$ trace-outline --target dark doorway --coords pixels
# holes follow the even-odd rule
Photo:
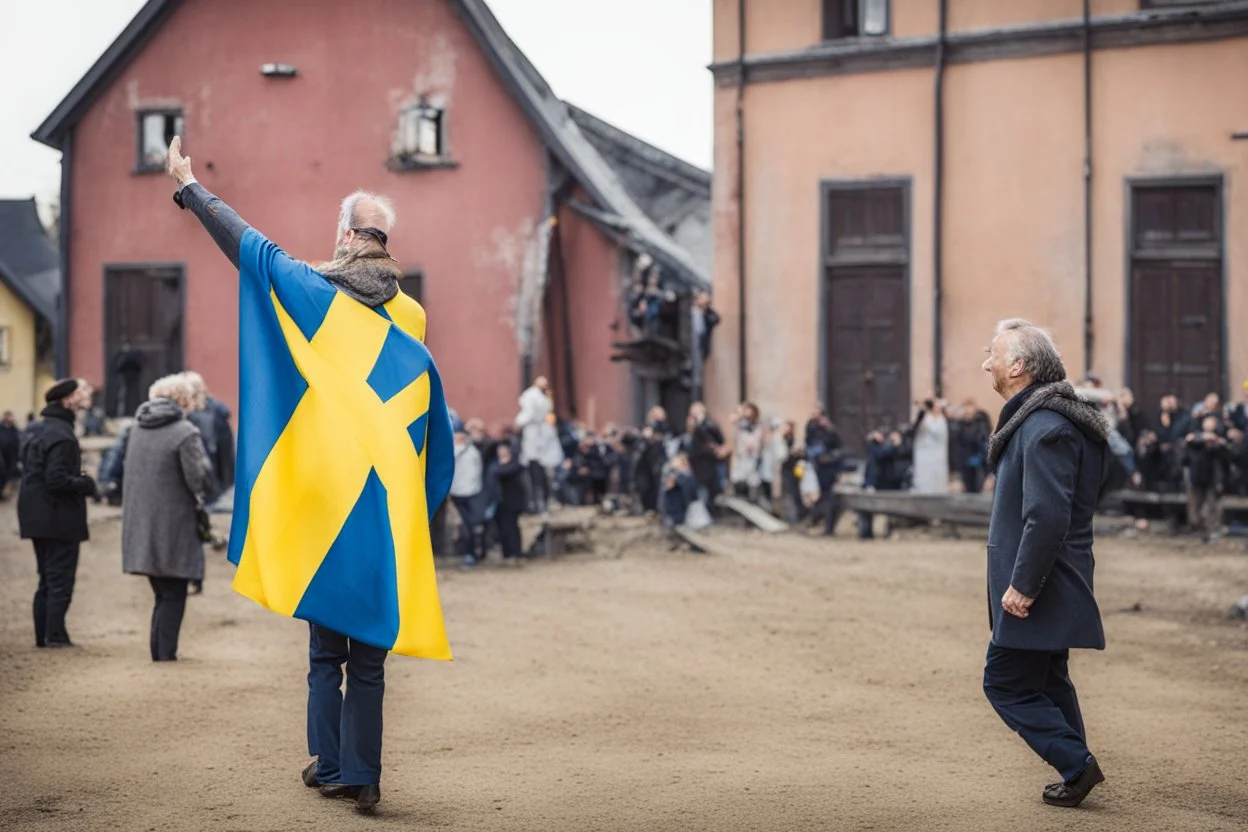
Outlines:
[[[157,378],[183,370],[183,270],[181,266],[138,266],[109,266],[105,268],[105,373],[106,405],[110,415],[132,416],[139,405],[147,399],[147,390]]]
[[[823,271],[823,335],[822,386],[828,411],[849,452],[862,452],[867,431],[904,424],[909,418],[909,345],[907,185],[897,183],[876,185],[824,186]]]
[[[1132,189],[1131,265],[1130,270],[1128,378],[1137,399],[1148,412],[1156,413],[1160,397],[1172,392],[1188,407],[1212,391],[1225,395],[1224,360],[1225,349],[1220,182],[1136,184]]]

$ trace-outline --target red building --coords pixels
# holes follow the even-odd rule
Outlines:
[[[706,285],[710,176],[591,118],[560,101],[479,0],[374,0],[366,5],[325,0],[151,0],[32,137],[62,151],[61,254],[65,281],[58,344],[58,369],[104,383],[114,412],[138,403],[120,402],[112,366],[126,344],[143,355],[143,384],[166,372],[196,368],[222,399],[237,404],[237,275],[195,221],[174,207],[162,164],[169,137],[179,132],[201,182],[292,255],[314,262],[330,258],[339,200],[359,187],[392,197],[399,215],[389,248],[410,274],[405,290],[426,304],[430,341],[452,404],[460,413],[495,420],[513,417],[518,393],[538,372],[550,375],[561,414],[594,421],[636,421],[645,407],[661,401],[680,407],[689,395],[686,351],[628,350],[612,362],[614,343],[630,340],[625,306],[635,256],[645,251],[655,258],[669,287],[683,294]]]

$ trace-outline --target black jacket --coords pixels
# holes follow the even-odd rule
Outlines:
[[[4,477],[15,478],[17,473],[20,449],[20,431],[15,425],[9,426],[0,425],[0,486],[5,481]]]
[[[25,539],[37,538],[79,542],[88,540],[86,497],[96,491],[93,479],[82,473],[80,446],[74,432],[74,414],[58,404],[53,404],[42,410],[42,419],[29,428],[22,451],[23,474],[18,503],[18,513],[21,537]]]
[[[995,464],[997,477],[988,536],[988,604],[993,643],[1002,647],[1053,652],[1073,648],[1105,648],[1104,632],[1093,590],[1093,517],[1108,474],[1107,424],[1094,408],[1076,401],[1074,391],[1065,383],[1030,388],[1008,403],[990,451],[990,462]],[[1017,618],[1001,609],[1001,599],[1011,585],[1024,595],[1036,599],[1027,618]],[[1031,411],[1038,403],[1056,400],[1053,404]],[[1060,412],[1049,408],[1065,405]],[[1012,407],[1018,419],[1009,415]]]
[[[513,457],[507,464],[497,464],[497,474],[501,495],[499,512],[516,514],[523,513],[528,503],[527,489],[523,475],[524,469],[517,457]]]
[[[1188,468],[1191,485],[1195,488],[1215,488],[1226,481],[1225,470],[1227,455],[1223,442],[1219,440],[1207,441],[1202,434],[1198,434],[1187,442],[1183,465]]]

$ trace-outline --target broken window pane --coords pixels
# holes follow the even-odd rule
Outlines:
[[[420,104],[406,109],[400,114],[399,137],[399,154],[405,156],[439,157],[444,155],[442,128],[444,111],[436,107]]]
[[[180,111],[142,113],[140,117],[140,155],[137,166],[141,169],[163,169],[167,155],[168,147],[174,136],[183,134],[184,120]]]

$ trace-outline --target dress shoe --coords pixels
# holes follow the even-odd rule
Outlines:
[[[322,796],[328,798],[355,798],[359,796],[361,787],[357,786],[338,784],[320,784],[319,791]]]
[[[301,777],[304,785],[310,788],[315,788],[320,785],[316,776],[318,761],[314,760],[301,772]]]
[[[1095,758],[1090,756],[1088,764],[1083,771],[1071,781],[1053,784],[1045,788],[1042,798],[1046,804],[1060,807],[1073,808],[1079,806],[1095,786],[1105,781],[1104,777]]]
[[[363,813],[372,813],[380,800],[380,789],[379,784],[371,784],[359,787],[359,792],[356,798],[356,811]]]
[[[52,641],[50,640],[46,642],[46,647],[51,648],[71,648],[75,646],[70,640],[60,641]]]

